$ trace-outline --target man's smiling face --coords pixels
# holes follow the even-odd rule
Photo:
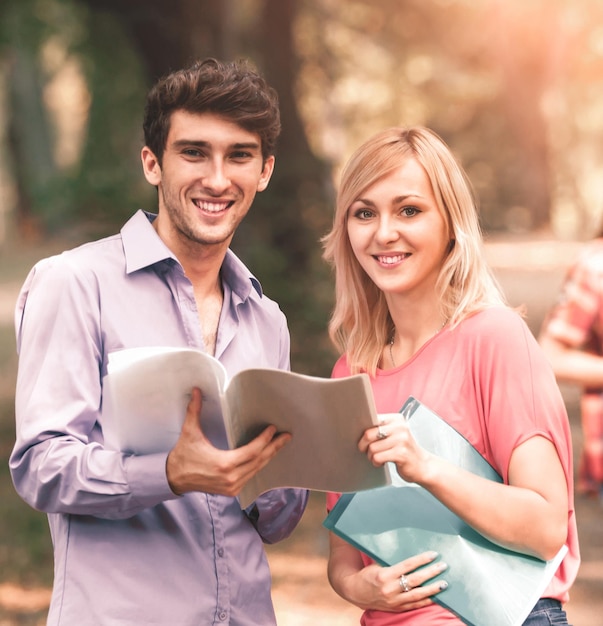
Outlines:
[[[178,110],[173,113],[161,166],[149,148],[143,148],[142,157],[144,171],[148,182],[158,187],[159,209],[158,227],[167,243],[184,245],[199,244],[206,246],[228,246],[236,229],[247,213],[257,192],[265,190],[273,170],[274,157],[263,160],[259,136],[216,114],[206,113],[199,114]]]

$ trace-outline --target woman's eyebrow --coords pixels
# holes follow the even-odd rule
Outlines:
[[[396,204],[404,202],[411,198],[421,199],[422,198],[421,194],[413,193],[411,194],[405,194],[396,197],[392,199],[392,204]],[[354,200],[354,202],[361,202],[369,206],[375,206],[375,204],[371,199],[359,197]]]

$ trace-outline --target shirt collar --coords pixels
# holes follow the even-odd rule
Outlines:
[[[176,257],[159,237],[152,225],[156,215],[140,210],[121,228],[121,233],[126,263],[126,272],[130,274],[159,262],[170,258],[177,261]]]
[[[176,257],[161,239],[151,224],[157,216],[139,209],[121,229],[121,233],[126,263],[126,272],[129,274],[168,259],[178,262]],[[243,300],[249,298],[252,286],[259,296],[263,295],[261,284],[249,271],[242,261],[229,249],[222,264],[222,280]]]
[[[222,267],[222,278],[241,299],[244,300],[250,296],[252,286],[261,298],[263,291],[259,280],[253,275],[239,258],[229,249],[223,262]]]

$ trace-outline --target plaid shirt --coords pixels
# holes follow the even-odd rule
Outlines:
[[[559,298],[546,320],[546,333],[569,346],[603,355],[603,238],[595,240],[588,245],[567,273]]]
[[[603,356],[603,238],[598,238],[588,245],[567,273],[558,301],[549,314],[543,327],[548,335],[575,349],[579,349]],[[583,445],[578,471],[578,490],[584,493],[600,493],[603,486],[603,385],[583,388],[580,404]]]

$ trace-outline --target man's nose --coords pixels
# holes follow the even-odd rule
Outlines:
[[[231,184],[231,182],[224,164],[222,161],[215,160],[208,163],[202,178],[203,185],[215,193],[220,193],[226,190]]]

